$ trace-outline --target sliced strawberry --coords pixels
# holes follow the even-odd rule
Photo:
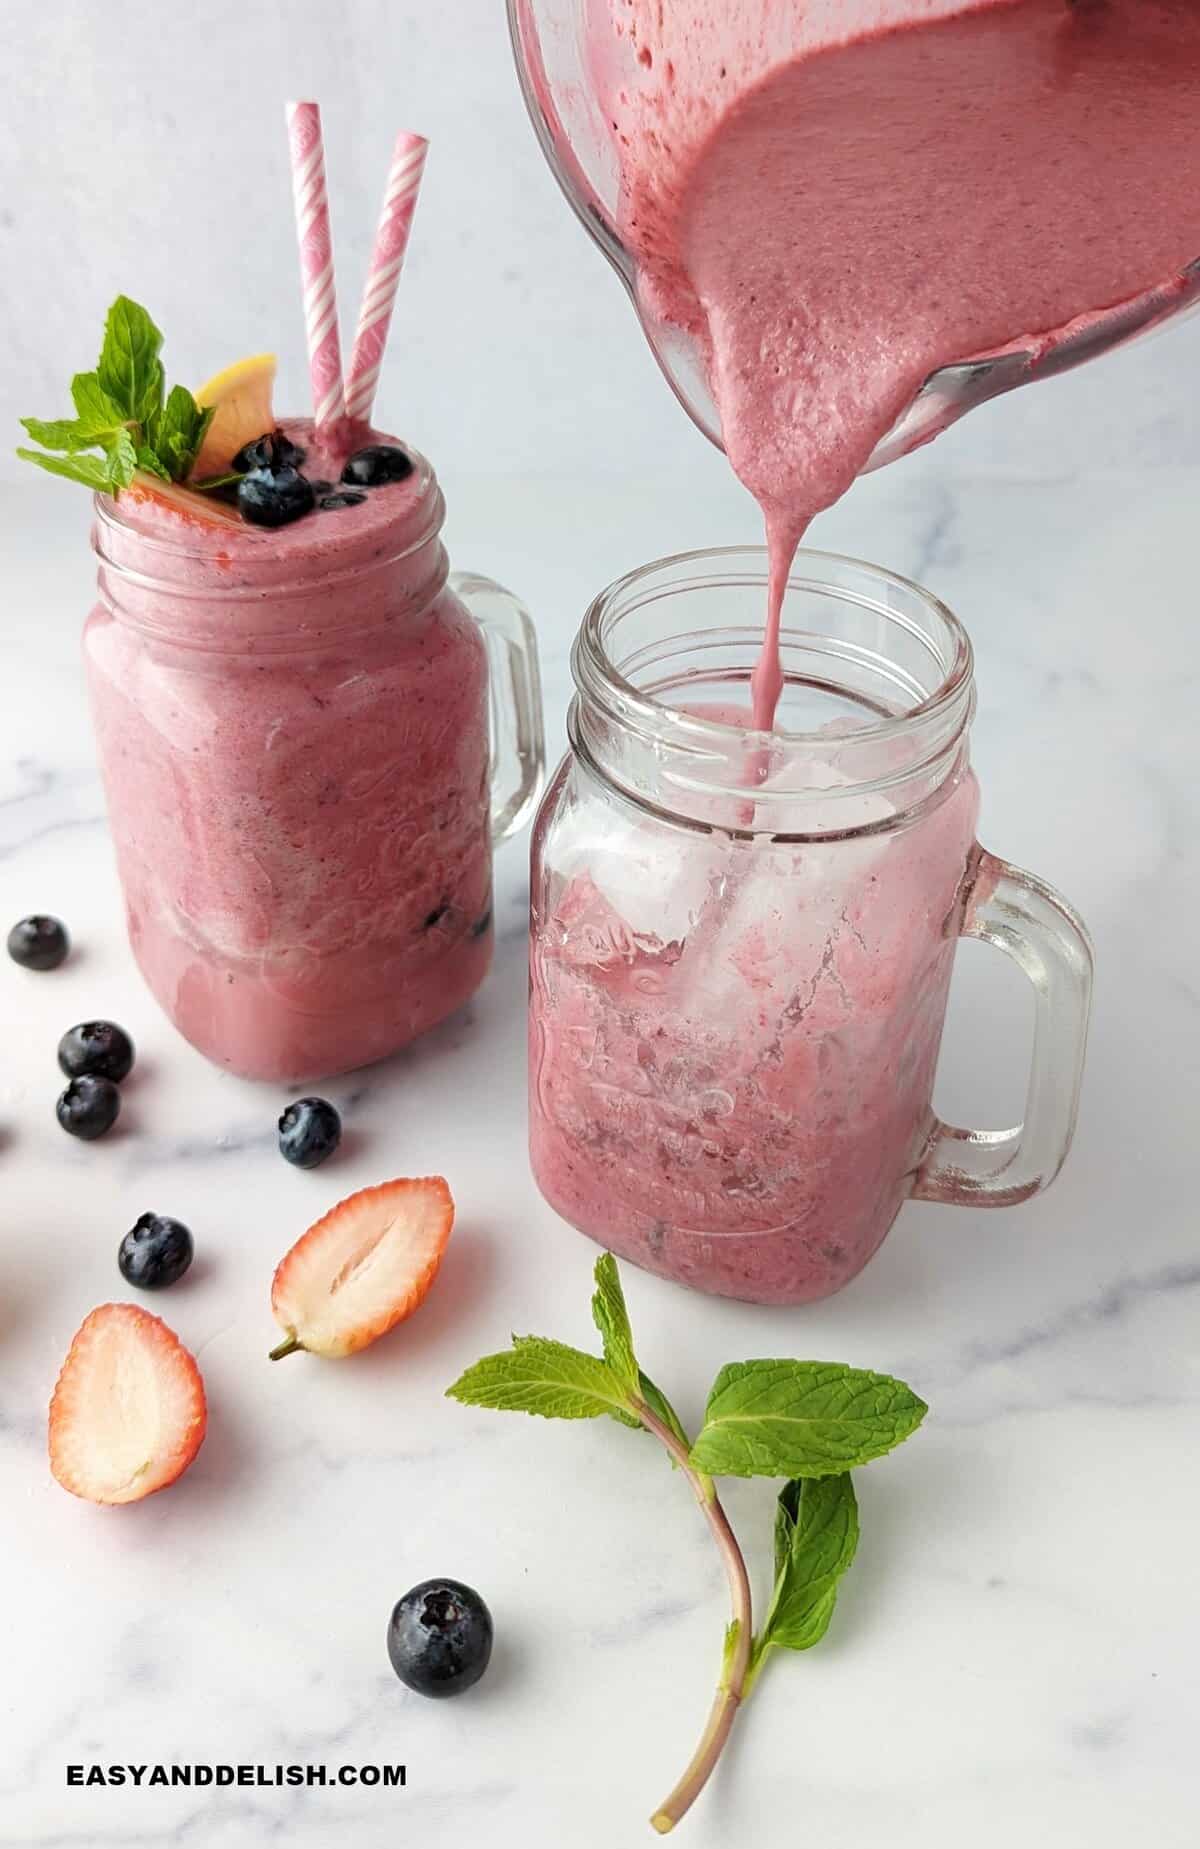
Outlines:
[[[236,509],[208,494],[204,494],[176,483],[168,482],[149,472],[138,470],[130,485],[120,492],[133,501],[155,501],[167,506],[185,523],[202,527],[232,526],[244,529],[245,525]]]
[[[397,1180],[359,1191],[332,1209],[306,1232],[279,1263],[272,1284],[272,1311],[287,1338],[270,1353],[273,1360],[301,1348],[326,1357],[343,1357],[369,1345],[410,1315],[424,1299],[436,1275],[453,1225],[454,1202],[442,1177]]]
[[[133,1304],[108,1304],[93,1310],[78,1330],[58,1378],[49,1411],[49,1454],[52,1473],[63,1487],[79,1497],[104,1505],[137,1501],[173,1483],[192,1462],[205,1436],[207,1413],[203,1382],[194,1358],[161,1319]]]

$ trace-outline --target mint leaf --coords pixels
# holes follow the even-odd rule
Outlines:
[[[46,421],[30,417],[19,420],[29,435],[44,448],[71,453],[86,449],[103,448],[111,453],[119,448],[119,460],[114,466],[118,475],[125,474],[126,453],[121,443],[122,436],[128,436],[126,421],[99,385],[95,374],[78,374],[72,382],[72,395],[78,415],[75,419]],[[75,479],[83,479],[76,472]]]
[[[81,450],[99,448],[106,452],[105,462],[93,468],[54,468],[42,461],[49,471],[114,492],[129,483],[138,467],[168,482],[186,481],[215,411],[199,406],[190,391],[176,385],[164,401],[164,374],[159,355],[163,338],[145,308],[121,295],[109,309],[99,364],[95,371],[75,374],[70,389],[77,414],[75,420],[21,420],[31,437],[46,448],[72,455]],[[33,453],[18,451],[24,459],[39,460]]]
[[[468,1369],[446,1393],[462,1403],[500,1410],[520,1411],[547,1418],[593,1418],[607,1414],[632,1427],[639,1423],[631,1411],[625,1386],[603,1360],[566,1345],[540,1337],[513,1337],[513,1350],[485,1357]]]
[[[838,1582],[854,1560],[859,1534],[857,1503],[849,1473],[786,1483],[778,1499],[775,1530],[776,1581],[766,1619],[752,1646],[746,1691],[752,1688],[768,1651],[774,1647],[798,1651],[812,1648],[825,1636],[836,1605]]]
[[[928,1408],[904,1383],[883,1375],[838,1364],[781,1360],[759,1360],[728,1365],[720,1371],[710,1394],[703,1427],[691,1451],[691,1466],[710,1475],[817,1477],[833,1475],[868,1462],[890,1451],[918,1427]]]
[[[774,1534],[774,1558],[776,1579],[781,1575],[790,1556],[796,1523],[796,1516],[803,1479],[792,1479],[781,1490],[777,1499]],[[808,1479],[812,1481],[835,1481],[838,1479]]]
[[[79,453],[60,456],[18,447],[16,453],[18,457],[33,463],[50,473],[73,480],[100,492],[112,492],[112,485],[107,457]]]
[[[605,1253],[595,1266],[596,1289],[592,1301],[593,1318],[602,1338],[605,1361],[630,1394],[641,1399],[686,1449],[690,1442],[675,1411],[659,1388],[639,1367],[634,1352],[632,1333],[616,1260],[611,1253]],[[679,1468],[678,1459],[670,1457],[671,1468]]]
[[[690,1449],[691,1441],[672,1405],[658,1387],[643,1371],[639,1370],[638,1381],[638,1391],[645,1404],[666,1426],[685,1449]],[[673,1456],[669,1456],[672,1469],[680,1467],[679,1461]]]
[[[138,466],[138,453],[132,437],[127,429],[122,428],[117,433],[107,453],[106,462],[110,488],[114,490],[127,486],[131,483]]]
[[[79,419],[46,421],[30,417],[20,419],[21,424],[33,440],[47,449],[72,453],[79,450],[96,447],[100,439]]]
[[[160,461],[154,451],[144,444],[137,448],[137,468],[152,474],[165,481],[169,482],[173,479],[169,471]]]
[[[799,1652],[812,1648],[822,1641],[830,1625],[837,1602],[837,1587],[836,1583],[819,1590],[814,1590],[806,1602],[798,1602],[791,1610],[787,1620],[774,1620],[768,1615],[769,1630],[758,1643],[755,1659],[756,1666],[771,1648],[784,1648]]]
[[[172,388],[160,413],[151,420],[148,431],[149,439],[155,453],[173,480],[184,480],[189,472],[213,413],[198,406],[190,391],[178,385]]]
[[[71,394],[80,426],[94,431],[98,438],[106,431],[113,431],[127,421],[120,408],[99,383],[98,373],[94,372],[75,374],[71,386]]]
[[[210,492],[240,483],[246,477],[243,472],[231,471],[226,473],[188,481],[187,485],[190,490],[201,493]]]
[[[193,449],[189,467],[191,466],[216,415],[216,406],[202,407],[193,400],[198,417],[193,432]],[[236,471],[237,479],[242,477]]]
[[[16,452],[20,458],[34,463],[48,472],[76,481],[99,492],[112,493],[131,482],[138,465],[136,451],[127,431],[121,430],[109,453],[102,457],[89,454],[75,453],[61,456],[20,448]]]
[[[159,356],[162,344],[162,335],[144,308],[122,295],[115,300],[108,312],[102,349],[96,372],[98,384],[124,417],[144,426],[162,406],[164,383],[163,371]]]
[[[834,1477],[788,1482],[779,1496],[776,1524],[776,1586],[761,1641],[796,1649],[812,1647],[827,1626],[837,1582],[853,1562],[859,1539],[857,1501],[849,1472]],[[822,1611],[828,1599],[829,1613]]]
[[[594,1274],[596,1287],[592,1302],[593,1320],[602,1338],[605,1362],[627,1390],[636,1394],[640,1385],[638,1364],[635,1359],[631,1327],[615,1259],[611,1253],[605,1252],[596,1264]]]

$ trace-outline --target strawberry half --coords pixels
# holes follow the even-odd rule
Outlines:
[[[206,1434],[207,1412],[203,1382],[194,1358],[161,1319],[133,1304],[108,1304],[93,1310],[78,1330],[58,1378],[49,1410],[49,1455],[52,1474],[72,1494],[103,1505],[137,1501],[173,1483],[193,1461]]]
[[[128,487],[120,492],[134,502],[147,501],[157,502],[168,507],[186,524],[202,527],[231,526],[246,530],[245,525],[236,509],[214,498],[178,483],[168,482],[148,472],[139,470]]]
[[[446,1182],[440,1177],[402,1179],[361,1190],[336,1206],[303,1235],[279,1264],[272,1283],[272,1311],[286,1338],[270,1353],[273,1360],[301,1349],[331,1358],[349,1355],[372,1343],[410,1315],[424,1299],[436,1275],[453,1225],[454,1203]]]

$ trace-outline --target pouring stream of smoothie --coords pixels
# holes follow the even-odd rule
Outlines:
[[[772,572],[765,645],[752,682],[754,726],[771,730],[782,686],[778,625],[791,562],[811,518],[845,492],[931,371],[1039,335],[1048,355],[1069,326],[1179,275],[1200,253],[1200,7],[1195,0],[759,0],[602,0],[608,48],[596,55],[596,82],[616,138],[622,177],[621,233],[638,266],[639,297],[648,324],[687,330],[699,344],[731,464],[764,511]],[[612,34],[634,50],[637,80],[616,76]]]

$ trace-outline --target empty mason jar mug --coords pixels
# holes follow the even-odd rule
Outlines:
[[[1083,923],[1043,882],[996,859],[975,842],[979,793],[967,750],[974,697],[971,643],[953,613],[921,587],[871,565],[804,550],[797,557],[782,616],[785,690],[774,735],[749,732],[749,677],[761,645],[767,574],[761,550],[733,549],[680,556],[636,570],[593,602],[574,646],[570,750],[545,797],[534,832],[531,907],[530,1103],[532,1168],[544,1197],[565,1220],[626,1259],[697,1289],[777,1305],[814,1300],[842,1288],[870,1260],[907,1198],[983,1206],[1016,1204],[1048,1186],[1060,1168],[1073,1136],[1091,999],[1092,951]],[[1008,952],[1031,980],[1037,1008],[1025,1121],[1012,1132],[972,1132],[939,1122],[930,1105],[958,937],[981,937]]]

